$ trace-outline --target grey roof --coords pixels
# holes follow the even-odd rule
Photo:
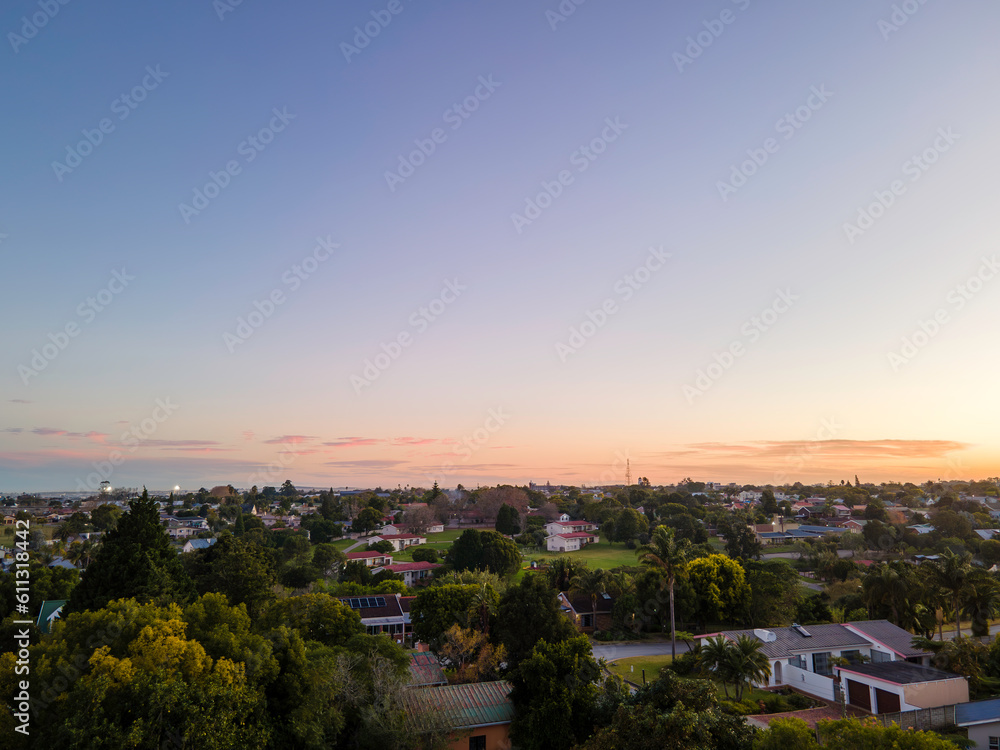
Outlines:
[[[959,679],[966,679],[960,675],[904,661],[861,664],[840,668],[844,672],[858,674],[884,680],[898,685],[902,685]]]
[[[1000,534],[1000,530],[996,529],[978,529],[974,531],[978,535],[984,540],[989,540],[993,539],[996,534]]]
[[[193,538],[188,541],[193,549],[206,549],[211,546],[216,542],[215,538],[204,539],[202,538]]]
[[[959,727],[973,724],[988,723],[1000,721],[1000,699],[987,700],[956,704],[956,723]]]
[[[916,648],[912,644],[913,635],[907,631],[885,620],[850,622],[849,625],[906,658],[927,655],[926,651]]]
[[[812,637],[804,636],[792,627],[766,628],[776,636],[775,641],[763,642],[761,650],[768,657],[774,659],[786,658],[798,653],[834,649],[870,646],[870,641],[839,624],[808,625],[806,629]],[[742,635],[754,636],[754,630],[726,631],[722,634],[734,640]]]
[[[807,531],[820,534],[843,533],[844,529],[841,527],[808,525],[800,525],[798,531]]]

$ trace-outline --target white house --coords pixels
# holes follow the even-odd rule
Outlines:
[[[412,534],[379,534],[370,538],[371,542],[386,541],[390,542],[393,546],[395,551],[400,551],[409,546],[419,545],[428,543],[426,537]]]
[[[421,562],[401,563],[382,566],[373,570],[373,574],[385,570],[397,575],[402,575],[406,586],[410,587],[415,585],[419,582],[431,577],[435,569],[443,567],[440,563]]]
[[[598,525],[585,521],[572,521],[567,519],[551,522],[545,525],[545,530],[548,535],[567,534],[596,531]]]
[[[387,554],[375,551],[363,551],[361,552],[354,552],[346,553],[345,556],[348,562],[355,561],[360,561],[369,567],[377,567],[393,564],[393,558]]]
[[[888,662],[910,662],[914,665],[926,666],[931,654],[911,646],[912,634],[884,620],[845,623],[732,631],[707,635],[702,638],[721,635],[730,640],[735,640],[742,635],[753,636],[762,642],[761,650],[769,659],[772,674],[765,686],[789,685],[826,700],[835,700],[840,697],[835,691],[835,667],[831,661],[835,657],[843,657],[852,663],[846,670],[856,670],[863,666],[876,666]],[[869,665],[853,664],[861,660],[860,656],[871,660]],[[863,681],[861,677],[845,675],[849,679]],[[937,678],[928,681],[941,681]]]
[[[577,551],[587,544],[600,542],[597,533],[583,532],[577,533],[565,533],[552,535],[546,538],[546,547],[547,551],[562,552]]]

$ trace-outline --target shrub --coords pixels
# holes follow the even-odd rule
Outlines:
[[[412,552],[412,559],[416,562],[421,562],[438,563],[438,552],[434,549],[428,546],[421,546],[415,548]]]

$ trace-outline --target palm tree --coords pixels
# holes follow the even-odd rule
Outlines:
[[[770,679],[771,673],[770,662],[762,650],[763,643],[755,637],[745,634],[739,636],[736,640],[728,642],[727,657],[730,672],[737,686],[737,701],[742,700],[744,688],[754,682],[764,682]]]
[[[672,657],[676,658],[676,637],[674,588],[677,577],[683,573],[686,568],[690,553],[691,546],[689,540],[676,541],[674,530],[661,525],[654,530],[649,544],[639,547],[636,551],[639,556],[640,562],[651,567],[657,568],[663,572],[669,592]]]
[[[729,659],[729,641],[722,635],[706,639],[701,645],[698,655],[700,665],[703,670],[712,674],[721,682],[727,699],[729,698],[728,687],[728,682],[732,674],[732,665]]]
[[[868,608],[870,616],[878,616],[878,607],[884,603],[888,603],[892,614],[892,622],[898,626],[901,625],[900,611],[905,607],[909,589],[907,571],[902,568],[899,562],[881,564],[871,569],[863,579],[863,597]]]
[[[590,596],[592,603],[592,627],[596,632],[596,610],[598,596],[606,592],[608,581],[608,572],[603,569],[586,569],[573,577],[570,583],[569,594],[573,595],[577,594]]]
[[[950,596],[951,608],[956,621],[957,638],[962,638],[960,621],[962,613],[962,600],[972,568],[971,565],[972,555],[968,552],[957,554],[949,548],[939,555],[939,559],[929,564],[929,570],[933,581]]]
[[[1000,585],[993,576],[984,570],[972,570],[967,578],[966,588],[963,594],[962,614],[969,616],[972,622],[972,636],[977,637],[989,635],[989,622],[1000,610]]]

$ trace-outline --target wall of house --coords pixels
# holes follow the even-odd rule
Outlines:
[[[833,679],[791,666],[787,662],[782,665],[783,683],[826,700],[834,700]]]
[[[969,698],[968,682],[963,678],[951,680],[907,685],[903,686],[904,702],[916,708],[930,708],[968,702]]]
[[[449,746],[454,750],[469,750],[469,739],[474,736],[486,735],[486,750],[509,750],[511,746],[509,736],[509,724],[504,724],[478,728],[454,734]]]
[[[976,750],[989,750],[989,737],[1000,737],[1000,722],[977,725],[968,727],[968,739],[975,743],[972,747]]]

